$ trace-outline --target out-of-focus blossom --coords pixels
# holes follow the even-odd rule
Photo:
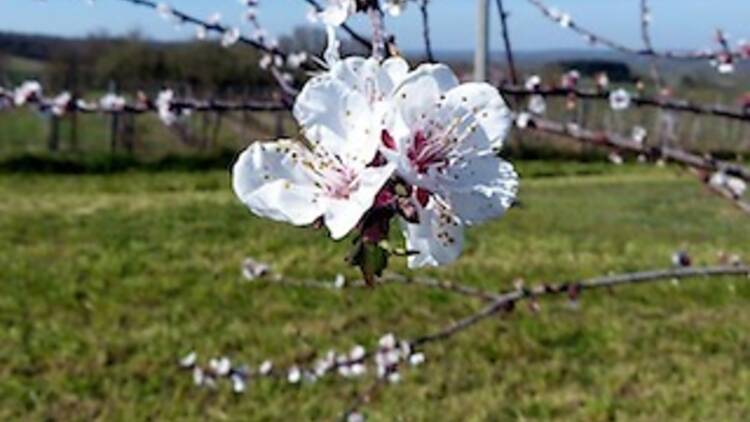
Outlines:
[[[340,26],[352,15],[356,12],[357,5],[355,0],[328,0],[327,5],[319,12],[314,15],[318,20],[327,25],[334,26]]]
[[[231,46],[237,43],[241,37],[241,33],[240,29],[236,27],[231,27],[233,28],[229,28],[223,33],[221,41],[221,45],[226,48]]]
[[[40,98],[42,93],[42,89],[41,84],[37,81],[33,80],[29,80],[22,83],[21,86],[17,87],[14,92],[14,102],[16,106],[21,106],[25,104],[30,101],[36,100]]]
[[[399,16],[407,6],[407,0],[384,0],[384,6],[385,10],[392,16]]]
[[[529,99],[528,106],[528,110],[532,113],[538,115],[543,115],[546,111],[546,102],[543,96],[539,95],[532,95]]]
[[[631,96],[629,92],[624,89],[618,89],[611,92],[609,98],[610,106],[613,110],[618,111],[626,110],[630,107],[631,103]]]
[[[126,105],[126,101],[124,97],[118,95],[113,93],[106,93],[99,101],[99,106],[102,110],[107,111],[122,111]]]

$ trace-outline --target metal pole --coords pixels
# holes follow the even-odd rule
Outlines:
[[[489,14],[489,0],[477,0],[477,21],[476,26],[477,30],[476,37],[475,61],[474,68],[476,81],[487,81],[488,46]]]

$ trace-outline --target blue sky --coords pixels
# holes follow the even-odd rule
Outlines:
[[[119,0],[96,0],[96,5],[90,7],[85,0],[0,0],[0,30],[44,33],[62,35],[82,35],[104,29],[111,33],[118,34],[137,28],[150,36],[160,39],[176,39],[190,37],[194,32],[186,28],[178,30],[161,19],[151,10],[131,5]],[[750,0],[653,0],[653,36],[656,47],[683,48],[700,48],[710,46],[714,30],[720,26],[736,39],[750,38]],[[636,46],[640,45],[638,18],[638,0],[555,0],[548,3],[570,13],[576,21],[599,32]],[[505,0],[511,13],[511,27],[513,40],[517,48],[524,50],[586,47],[580,38],[555,25],[549,24],[523,0]],[[474,41],[475,0],[433,0],[431,11],[433,40],[438,49],[449,50],[471,49]],[[261,0],[261,21],[272,33],[281,34],[288,32],[295,26],[308,24],[305,17],[308,8],[302,0]],[[205,18],[216,11],[221,12],[227,22],[237,22],[242,9],[236,0],[172,0],[171,5]],[[422,49],[421,29],[417,8],[412,6],[402,18],[388,20],[388,28],[398,36],[399,43],[404,50]],[[493,7],[493,35],[499,34]],[[361,19],[354,24],[366,31],[366,23]],[[493,47],[500,47],[499,38],[495,35]]]

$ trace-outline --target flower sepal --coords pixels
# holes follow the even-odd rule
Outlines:
[[[359,237],[355,242],[352,252],[348,259],[351,265],[358,267],[361,272],[366,284],[371,287],[375,285],[377,277],[381,277],[388,264],[389,253],[377,243],[368,242]]]

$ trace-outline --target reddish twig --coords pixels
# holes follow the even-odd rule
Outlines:
[[[666,146],[650,147],[634,139],[610,132],[602,131],[595,131],[581,127],[573,123],[567,124],[532,116],[526,129],[538,132],[561,136],[578,141],[617,150],[640,154],[653,158],[659,158],[674,162],[688,167],[711,172],[722,172],[729,175],[740,178],[746,181],[750,181],[750,169],[738,164],[726,162],[702,156],[676,148]]]

